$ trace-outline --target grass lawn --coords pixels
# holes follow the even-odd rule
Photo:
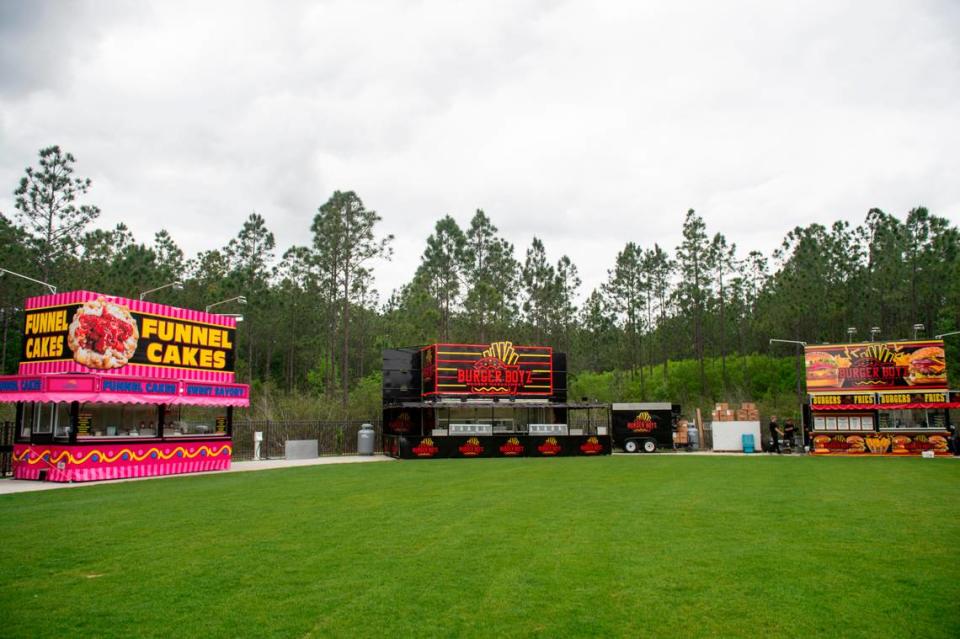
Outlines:
[[[960,635],[960,463],[953,460],[700,457],[675,455],[602,458],[451,460],[332,466],[144,481],[0,497],[0,637],[91,637],[624,636],[740,636],[955,637]]]

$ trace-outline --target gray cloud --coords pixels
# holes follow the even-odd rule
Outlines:
[[[384,217],[383,230],[397,235],[395,263],[378,271],[380,291],[386,292],[410,278],[434,221],[449,212],[464,224],[482,207],[522,255],[534,234],[544,239],[552,260],[567,252],[580,267],[586,292],[601,281],[626,240],[674,248],[685,211],[693,206],[742,249],[771,250],[792,226],[844,218],[859,222],[870,206],[901,213],[920,203],[956,220],[960,203],[957,114],[960,110],[960,13],[951,2],[688,3],[474,3],[243,3],[158,3],[142,5],[0,3],[0,185],[7,184],[0,210],[13,211],[11,190],[40,147],[56,142],[78,156],[80,172],[94,179],[92,197],[103,209],[103,224],[125,221],[144,242],[165,226],[189,253],[224,245],[252,209],[264,215],[282,247],[305,241],[316,208],[336,189],[353,189]]]

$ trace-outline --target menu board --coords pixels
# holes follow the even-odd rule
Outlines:
[[[836,416],[826,416],[825,419],[825,430],[837,430],[837,420]]]
[[[826,418],[822,416],[814,416],[814,429],[818,431],[825,430],[825,424]]]
[[[873,417],[872,415],[863,415],[860,417],[861,421],[861,429],[870,431],[874,430]]]
[[[844,415],[845,416],[837,416],[837,429],[843,431],[850,430],[850,421],[849,417]]]
[[[78,416],[78,436],[85,436],[89,434],[93,421],[93,416],[91,413],[81,412]]]

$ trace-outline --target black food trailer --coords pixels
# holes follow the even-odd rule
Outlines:
[[[674,428],[680,416],[680,404],[662,403],[613,403],[612,408],[611,424],[614,445],[629,453],[645,452],[650,453],[663,448],[669,449],[673,447],[673,438]]]
[[[438,344],[383,350],[383,425],[385,454],[404,459],[444,458],[595,456],[611,454],[609,404],[567,401],[566,356],[547,347],[514,345],[510,340],[485,344]]]

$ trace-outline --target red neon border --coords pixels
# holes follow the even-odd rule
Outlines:
[[[513,349],[523,349],[535,351],[540,351],[549,356],[549,365],[548,382],[549,388],[542,391],[523,391],[511,394],[507,392],[494,392],[478,393],[465,390],[437,390],[421,393],[421,397],[438,396],[468,396],[491,397],[550,397],[554,391],[553,379],[554,375],[553,358],[553,348],[549,346],[530,346],[513,344]],[[421,348],[421,353],[432,348],[434,352],[434,364],[435,370],[442,363],[456,363],[458,360],[443,359],[440,354],[440,347],[457,347],[465,349],[485,349],[495,342],[482,344],[434,343]],[[435,372],[434,383],[436,389],[439,382],[438,373]],[[524,362],[523,365],[537,364],[537,362]],[[467,368],[463,366],[454,366],[458,368]]]

